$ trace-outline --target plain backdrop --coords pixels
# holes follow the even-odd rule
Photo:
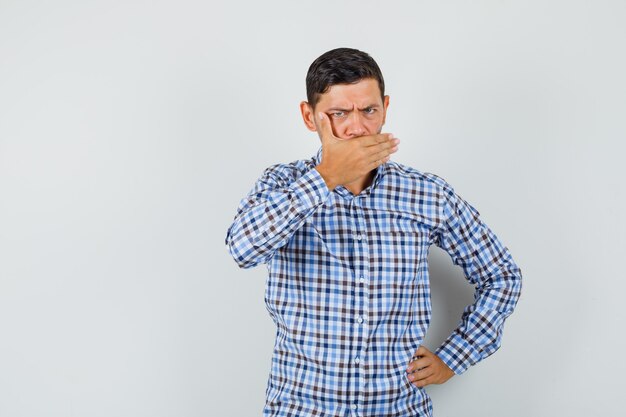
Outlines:
[[[506,323],[502,348],[489,358],[444,385],[429,387],[436,416],[623,416],[625,255],[624,143],[626,134],[626,3],[622,1],[255,1],[56,1],[0,0],[0,417],[66,416],[71,417],[260,416],[276,330],[262,302],[267,269],[239,270],[223,243],[239,202],[267,166],[313,156],[320,140],[303,126],[297,105],[305,96],[305,74],[311,62],[323,52],[343,45],[370,52],[382,68],[391,100],[385,129],[403,140],[394,160],[443,177],[471,204],[508,247],[524,273],[523,294],[516,311]],[[434,350],[455,326],[464,306],[472,300],[472,289],[444,252],[433,247],[430,258],[435,316],[425,344]]]

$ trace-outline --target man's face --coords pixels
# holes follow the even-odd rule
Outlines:
[[[320,98],[314,109],[306,102],[302,102],[300,107],[305,124],[309,130],[320,132],[317,114],[322,111],[328,116],[332,126],[334,135],[338,138],[345,139],[380,133],[385,121],[386,113],[389,102],[389,96],[381,97],[378,82],[370,77],[353,84],[337,84],[330,87]]]

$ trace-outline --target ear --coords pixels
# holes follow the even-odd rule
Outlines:
[[[386,118],[387,109],[389,105],[389,97],[390,96],[386,95],[383,100],[383,125],[384,125]]]
[[[303,120],[306,126],[309,130],[314,132],[317,131],[315,120],[315,114],[313,109],[308,102],[302,101],[300,104],[300,109]]]

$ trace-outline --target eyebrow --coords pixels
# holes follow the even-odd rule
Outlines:
[[[349,112],[353,110],[352,108],[348,109],[336,107],[334,107],[327,110],[328,111],[336,111]],[[381,106],[377,104],[372,104],[362,108],[358,108],[359,112],[360,111],[370,108],[378,108]]]

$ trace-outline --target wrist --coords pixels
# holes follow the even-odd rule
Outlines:
[[[332,177],[327,171],[324,166],[320,163],[320,164],[315,167],[315,168],[319,173],[323,179],[327,186],[330,191],[334,190],[338,184],[336,182]]]

